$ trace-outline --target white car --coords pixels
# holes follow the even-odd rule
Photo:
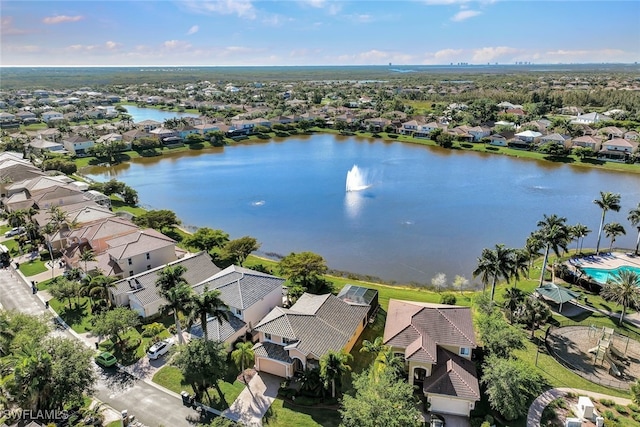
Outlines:
[[[25,232],[25,229],[22,227],[15,227],[5,233],[5,237],[10,237],[14,236],[19,235]]]
[[[167,339],[167,340],[160,341],[152,345],[147,352],[148,358],[152,360],[156,360],[160,357],[168,352],[172,344],[173,344],[171,340]]]

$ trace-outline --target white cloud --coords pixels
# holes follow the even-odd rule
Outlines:
[[[472,61],[476,63],[495,62],[495,60],[502,58],[506,56],[513,56],[521,52],[520,50],[515,48],[503,46],[497,47],[486,47],[479,49],[474,49],[473,54]],[[508,58],[509,61],[512,58]]]
[[[13,26],[13,17],[9,16],[0,18],[0,35],[13,35],[26,34],[29,32],[26,30],[18,29]]]
[[[247,19],[255,19],[257,15],[256,10],[251,0],[190,0],[181,3],[190,10],[195,13],[208,14],[236,15],[239,17]]]
[[[73,16],[61,15],[57,15],[55,16],[46,17],[41,21],[45,24],[58,24],[68,22],[76,22],[81,20],[85,18],[81,15]]]
[[[163,47],[169,50],[184,49],[188,49],[192,46],[190,44],[184,41],[176,40],[168,40],[163,43]]]
[[[328,14],[333,15],[337,15],[342,9],[342,4],[335,1],[321,0],[302,0],[302,3],[307,6],[319,9],[324,9]]]
[[[450,49],[443,49],[439,51],[438,51],[433,55],[435,59],[443,61],[449,61],[457,58],[462,54],[463,50],[461,49],[452,49],[448,48]]]
[[[116,49],[121,46],[121,44],[113,41],[108,41],[105,43],[105,47],[110,50],[112,50]]]
[[[187,35],[191,35],[197,33],[199,31],[199,27],[198,25],[194,25],[188,30]]]
[[[467,10],[462,10],[455,14],[451,19],[451,21],[458,22],[460,22],[482,14],[482,12],[478,11],[471,10],[465,9]]]

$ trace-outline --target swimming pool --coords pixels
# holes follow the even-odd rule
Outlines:
[[[607,269],[593,268],[585,267],[581,268],[583,272],[592,278],[592,279],[601,284],[606,284],[608,280],[616,276],[622,271],[631,271],[635,272],[640,275],[640,267],[626,266],[622,266],[614,269]]]

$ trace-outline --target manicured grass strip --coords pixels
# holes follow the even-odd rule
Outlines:
[[[280,399],[276,399],[263,419],[264,425],[272,427],[288,427],[292,426],[301,427],[315,427],[319,426],[328,427],[338,427],[341,421],[339,412],[337,410],[314,407],[306,407],[293,405]]]
[[[36,261],[32,261],[25,263],[21,263],[19,268],[25,277],[29,277],[46,271],[48,270],[45,265],[44,261],[38,260],[34,260]]]

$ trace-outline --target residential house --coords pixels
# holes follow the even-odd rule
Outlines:
[[[480,393],[475,363],[471,361],[472,350],[477,347],[470,307],[423,303],[390,299],[383,338],[384,344],[389,346],[396,355],[404,359],[410,383],[422,391],[430,404],[430,410],[434,412],[459,415],[468,417],[476,402],[480,400]]]
[[[159,140],[159,141],[163,141],[169,138],[178,137],[178,132],[174,130],[162,127],[159,127],[154,129],[149,132],[151,136]]]
[[[598,158],[605,158],[611,160],[625,161],[631,154],[637,151],[638,147],[638,142],[634,141],[630,141],[620,138],[615,138],[602,142],[602,148],[598,152]]]
[[[391,124],[391,121],[388,119],[380,117],[373,118],[365,119],[364,123],[367,128],[368,129],[373,132],[379,132],[383,131],[385,127]]]
[[[285,280],[275,276],[241,267],[232,265],[217,273],[211,277],[193,286],[194,291],[200,294],[207,290],[216,290],[220,292],[220,298],[228,307],[228,320],[220,320],[213,318],[209,318],[207,324],[207,339],[225,342],[230,350],[235,341],[249,332],[274,308],[283,304],[283,284]],[[203,338],[203,329],[199,323],[190,330],[192,335],[199,338]]]
[[[35,123],[39,121],[35,113],[31,111],[21,110],[16,113],[16,117],[25,124]]]
[[[583,124],[590,125],[598,123],[605,120],[610,120],[610,118],[603,115],[599,113],[593,112],[592,113],[580,114],[574,117],[571,121],[571,123],[579,124]]]
[[[106,241],[107,248],[105,252],[96,256],[98,267],[106,276],[130,277],[140,273],[174,261],[178,258],[174,240],[153,229],[144,229],[113,238]]]
[[[12,123],[16,122],[16,116],[13,114],[6,112],[0,112],[0,124]]]
[[[160,310],[165,301],[159,294],[156,283],[163,269],[167,266],[181,266],[185,268],[184,279],[189,286],[193,286],[206,280],[222,270],[211,261],[210,256],[204,251],[194,254],[190,254],[180,259],[125,278],[114,283],[114,287],[110,290],[112,302],[117,306],[128,306],[144,318],[157,314]]]
[[[557,133],[552,133],[554,134],[545,135],[539,138],[538,143],[542,145],[542,144],[546,144],[551,143],[564,146],[570,146],[571,140],[569,136],[562,135]]]
[[[84,136],[77,135],[74,135],[63,138],[62,142],[66,150],[73,155],[80,157],[88,156],[88,149],[94,146],[95,142],[91,139]]]
[[[407,135],[413,135],[418,129],[418,128],[421,124],[416,120],[411,120],[406,122],[402,123],[402,126],[399,132],[400,134]]]
[[[490,145],[499,146],[503,146],[501,147],[507,146],[507,140],[504,135],[499,134],[489,135],[489,143]]]
[[[123,138],[123,140],[130,143],[136,140],[143,138],[149,138],[152,136],[151,135],[148,131],[144,130],[136,129],[132,129],[122,134]]]
[[[525,131],[514,134],[516,135],[514,136],[522,141],[529,143],[536,143],[542,135],[542,133],[534,131],[528,130]]]
[[[98,191],[94,190],[88,190],[84,192],[85,198],[94,202],[101,206],[111,210],[111,201],[110,197]]]
[[[277,307],[267,314],[254,329],[258,332],[258,342],[253,346],[256,370],[286,378],[290,378],[296,373],[308,368],[317,368],[321,357],[330,350],[335,351],[343,350],[349,352],[368,323],[368,315],[371,305],[351,302],[348,298],[343,299],[331,294],[319,295],[304,293],[292,307],[286,308]]]
[[[46,152],[61,153],[66,153],[65,146],[61,143],[49,141],[45,139],[40,138],[36,138],[29,141],[28,146],[30,151],[36,154],[42,154]]]
[[[608,126],[602,128],[598,130],[598,134],[602,135],[603,136],[607,139],[619,138],[623,138],[626,131],[625,129],[621,129],[615,126]]]
[[[45,210],[54,206],[71,205],[80,202],[84,200],[84,193],[74,187],[67,184],[59,184],[56,185],[31,191],[29,193],[30,197],[33,201],[36,207],[41,210]]]
[[[55,111],[45,111],[47,112],[42,113],[41,118],[43,122],[47,123],[53,121],[65,119],[62,113]]]
[[[136,122],[136,127],[143,130],[148,133],[157,128],[162,126],[162,123],[157,121],[148,119],[149,120],[144,120],[137,123]]]
[[[571,143],[573,148],[577,146],[591,148],[595,152],[599,151],[601,147],[601,139],[599,138],[588,135],[583,135],[585,136],[580,136],[572,139]]]
[[[640,139],[640,133],[637,132],[637,131],[631,130],[633,131],[628,131],[624,133],[623,138],[629,141],[639,141]]]

